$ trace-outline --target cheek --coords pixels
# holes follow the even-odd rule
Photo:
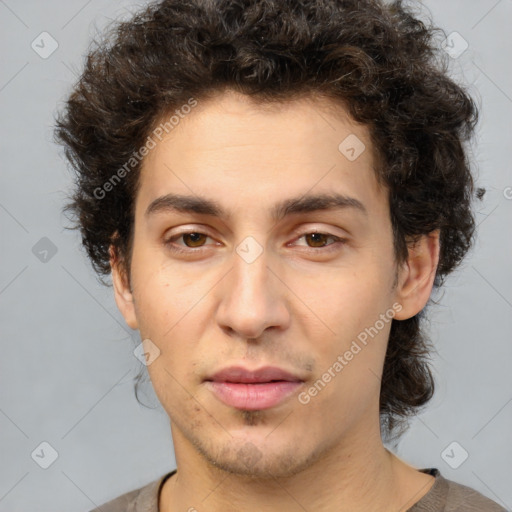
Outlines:
[[[310,318],[315,327],[315,337],[328,335],[333,340],[337,348],[342,348],[339,344],[355,337],[366,328],[372,326],[389,307],[389,302],[391,298],[390,289],[387,284],[387,275],[384,283],[383,275],[376,272],[370,272],[367,267],[366,271],[357,272],[344,269],[337,273],[333,271],[329,273],[328,286],[316,286],[312,292],[311,283],[303,282],[298,278],[294,287],[294,292],[300,297],[307,308],[300,307],[308,312],[306,318]]]
[[[380,380],[392,318],[380,320],[381,316],[390,310],[388,283],[380,273],[380,268],[373,266],[373,272],[366,271],[338,274],[338,279],[332,279],[327,290],[317,296],[311,308],[315,313],[311,318],[311,322],[306,321],[305,331],[310,341],[308,346],[313,342],[317,365],[315,378],[320,392],[311,401],[314,407],[324,408],[324,413],[332,407],[332,411],[327,413],[333,421],[351,411],[355,415],[379,396]],[[317,392],[314,388],[312,394]]]
[[[186,418],[187,424],[187,428],[199,428],[204,420],[202,413],[203,409],[191,393],[192,386],[186,376],[179,374],[176,370],[180,365],[170,365],[169,358],[162,356],[148,367],[148,372],[156,395],[173,422],[181,418]]]
[[[143,264],[138,261],[133,265],[133,274],[135,306],[138,321],[140,326],[141,336],[158,339],[164,339],[171,335],[182,319],[186,319],[187,315],[202,296],[192,283],[188,283],[181,277],[179,273],[157,262],[151,262],[150,257],[142,259]]]
[[[305,391],[310,396],[311,415],[317,414],[322,417],[327,425],[346,424],[351,422],[350,418],[359,418],[367,408],[378,406],[381,376],[391,322],[379,331],[362,330],[355,322],[350,325],[338,321],[338,334],[332,343],[327,343],[318,355],[317,372],[309,386]],[[314,346],[321,347],[321,341]],[[376,323],[374,319],[370,327]]]

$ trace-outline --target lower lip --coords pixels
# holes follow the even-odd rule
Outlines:
[[[207,384],[217,398],[227,405],[238,409],[249,410],[258,410],[270,408],[278,405],[297,390],[303,384],[300,382],[280,381],[256,384],[221,382],[208,381]]]

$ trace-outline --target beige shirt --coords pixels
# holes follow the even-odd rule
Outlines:
[[[507,512],[505,508],[474,490],[468,487],[446,479],[442,476],[437,468],[428,468],[419,470],[435,477],[435,481],[429,492],[408,510],[408,512]],[[165,480],[174,474],[176,470],[171,472],[139,489],[127,493],[90,512],[159,512],[158,505],[160,490]]]

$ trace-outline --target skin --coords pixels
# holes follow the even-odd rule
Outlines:
[[[399,266],[395,262],[387,193],[378,183],[373,170],[377,164],[367,127],[354,123],[344,109],[327,99],[309,97],[264,108],[238,93],[226,91],[194,108],[144,159],[135,206],[134,242],[129,274],[112,248],[111,261],[116,302],[128,325],[157,346],[161,354],[147,367],[156,393],[170,418],[178,472],[164,484],[160,499],[161,512],[200,511],[397,511],[406,510],[427,493],[435,480],[396,457],[383,446],[379,426],[379,401],[380,381],[391,323],[387,323],[307,405],[298,400],[298,392],[309,389],[350,346],[354,339],[396,303],[402,308],[394,315],[397,320],[409,319],[426,305],[431,292],[439,255],[439,232],[429,234],[410,247],[408,261]],[[274,408],[255,411],[238,410],[217,400],[203,380],[219,369],[238,364],[253,369],[268,365],[279,366],[305,380],[299,391]],[[277,222],[269,216],[273,205],[286,198],[334,192],[358,199],[366,209],[366,215],[354,208],[290,214]],[[172,193],[213,199],[231,215],[222,217],[164,209],[147,216],[146,209],[156,198]],[[349,161],[337,148],[349,134],[355,134],[367,147],[355,161]],[[250,235],[263,250],[250,264],[236,252],[237,247]],[[176,236],[188,230],[205,236]],[[183,248],[185,253],[172,252],[168,244]],[[313,239],[311,232],[327,234]]]

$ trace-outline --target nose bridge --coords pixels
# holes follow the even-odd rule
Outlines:
[[[248,237],[237,246],[232,256],[232,270],[225,281],[217,321],[224,327],[228,327],[244,338],[257,338],[268,327],[281,327],[288,322],[288,314],[284,302],[283,290],[273,272],[269,267],[269,261],[268,254],[255,240]]]
[[[255,258],[254,256],[247,258],[241,253],[243,245],[240,244],[233,258],[234,271],[232,273],[232,295],[239,300],[245,301],[251,303],[253,307],[261,306],[269,297],[270,290],[268,260],[267,255],[263,252]],[[248,257],[252,251],[252,248],[247,253]]]

